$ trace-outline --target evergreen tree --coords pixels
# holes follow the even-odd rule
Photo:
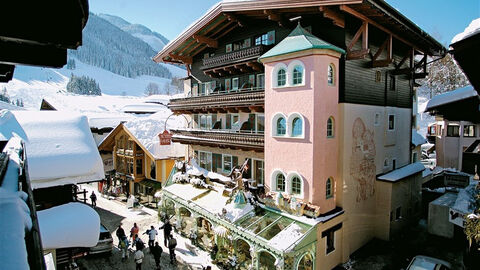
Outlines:
[[[74,70],[76,67],[75,60],[73,59],[69,59],[67,62],[67,66],[66,64],[67,69]]]
[[[93,79],[86,76],[84,76],[78,77],[72,74],[70,80],[67,85],[66,88],[67,92],[83,95],[101,95],[101,90],[98,83]]]
[[[6,87],[3,87],[2,92],[0,94],[0,101],[1,101],[5,102],[10,103],[10,99],[8,94],[7,91]]]

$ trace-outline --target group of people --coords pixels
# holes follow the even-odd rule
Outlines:
[[[143,262],[144,256],[143,250],[145,247],[144,243],[138,235],[139,231],[139,228],[135,222],[130,231],[130,237],[132,240],[131,248],[135,247],[136,251],[134,255],[134,260],[136,264],[136,269],[140,270]],[[155,261],[156,269],[160,270],[160,261],[163,250],[159,243],[155,241],[158,234],[157,229],[156,231],[153,225],[142,234],[148,235],[148,244],[150,253],[153,255]],[[158,229],[163,229],[164,233],[164,245],[169,249],[170,263],[173,264],[176,262],[175,255],[175,250],[177,242],[171,233],[172,231],[172,226],[168,220]],[[120,224],[116,232],[119,242],[119,247],[122,252],[122,261],[129,258],[129,252],[128,250],[130,243],[123,229]]]

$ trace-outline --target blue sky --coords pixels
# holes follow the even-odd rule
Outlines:
[[[175,38],[183,30],[195,20],[201,16],[212,6],[219,1],[215,0],[106,0],[89,0],[90,11],[97,14],[104,13],[119,16],[132,23],[137,23],[145,25],[154,31],[158,32],[170,39]],[[480,0],[386,0],[389,4],[397,9],[408,18],[445,45],[448,45],[454,36],[464,30],[472,20],[480,17]]]

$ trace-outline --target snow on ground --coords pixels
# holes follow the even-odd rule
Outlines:
[[[477,33],[480,32],[480,18],[476,18],[478,19],[474,19],[464,31],[458,34],[452,39],[451,44],[452,44],[459,41],[464,39]]]
[[[142,207],[138,209],[127,209],[126,204],[118,201],[109,199],[99,195],[96,189],[96,184],[89,185],[85,184],[80,186],[80,190],[85,189],[89,194],[94,190],[97,194],[97,207],[102,209],[100,215],[103,223],[110,231],[112,235],[115,247],[110,258],[106,259],[88,256],[80,261],[84,265],[94,267],[94,269],[134,269],[133,256],[133,250],[131,251],[129,260],[122,262],[120,252],[117,248],[118,243],[118,239],[115,234],[118,224],[112,229],[112,224],[104,224],[109,222],[114,219],[104,215],[109,214],[121,219],[120,222],[128,237],[134,222],[139,226],[139,236],[148,247],[148,236],[143,233],[153,225],[158,232],[156,239],[163,248],[163,252],[161,260],[161,265],[162,269],[201,269],[201,266],[211,265],[213,269],[219,269],[211,263],[210,254],[195,247],[191,249],[190,244],[190,240],[185,238],[178,234],[173,233],[177,241],[176,256],[179,262],[177,266],[170,265],[168,257],[168,249],[163,245],[164,241],[163,232],[158,228],[163,225],[158,219],[158,214],[157,210]],[[153,264],[153,256],[149,253],[148,248],[143,250],[145,254],[145,258],[142,269],[154,269]]]

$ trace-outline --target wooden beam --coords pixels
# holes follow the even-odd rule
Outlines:
[[[290,22],[286,20],[285,19],[281,14],[277,13],[272,10],[265,9],[263,12],[266,16],[267,15],[268,20],[272,21],[277,22],[279,26],[284,27],[288,27],[290,26]]]
[[[375,22],[369,18],[360,13],[346,5],[340,5],[340,10],[341,10],[354,16],[363,21],[365,21],[369,23],[377,28],[390,35],[396,39],[411,47],[415,48],[415,49],[420,51],[417,46],[416,46],[402,38],[392,32],[386,28]]]
[[[223,13],[227,18],[230,21],[236,22],[239,25],[237,26],[243,27],[244,25],[245,24],[232,13]]]
[[[348,45],[347,47],[347,51],[351,51],[351,50],[356,43],[360,37],[364,32],[366,24],[364,22],[357,31],[351,41]]]
[[[205,44],[209,47],[214,48],[218,48],[218,41],[214,39],[206,37],[206,36],[197,35],[193,35],[193,37],[196,41],[197,43],[201,43]]]
[[[238,24],[234,24],[233,26],[222,33],[215,38],[219,38],[218,39],[220,38],[227,34],[231,31],[240,26]]]
[[[175,55],[171,53],[169,55],[173,60],[177,60],[183,62],[185,64],[192,64],[193,62],[193,61],[192,57],[184,56]]]
[[[211,34],[208,36],[213,37],[224,29],[229,26],[232,26],[230,25],[234,23],[230,21],[229,21],[226,23],[221,27]],[[237,24],[234,25],[237,26]]]
[[[344,15],[333,10],[325,6],[320,6],[319,9],[323,14],[324,17],[329,19],[332,20],[333,24],[342,28],[345,28],[345,22]]]
[[[363,49],[361,50],[351,51],[347,53],[346,59],[348,60],[352,60],[363,59],[368,55],[370,50],[368,49]]]
[[[391,71],[390,70],[390,74],[395,75],[400,75],[411,74],[413,71],[413,69],[409,68],[403,68],[401,69],[395,69]]]
[[[387,67],[391,64],[393,63],[393,59],[386,59],[382,60],[378,60],[372,61],[372,66],[373,68],[380,67]]]
[[[260,71],[262,70],[261,66],[262,65],[257,62],[247,62],[246,65],[250,67],[255,71]]]
[[[379,48],[375,54],[372,58],[372,67],[386,67],[392,63],[393,62],[392,55],[392,37],[390,34],[387,38]],[[386,59],[381,60],[377,60],[378,58],[385,49],[387,50],[387,55]]]

